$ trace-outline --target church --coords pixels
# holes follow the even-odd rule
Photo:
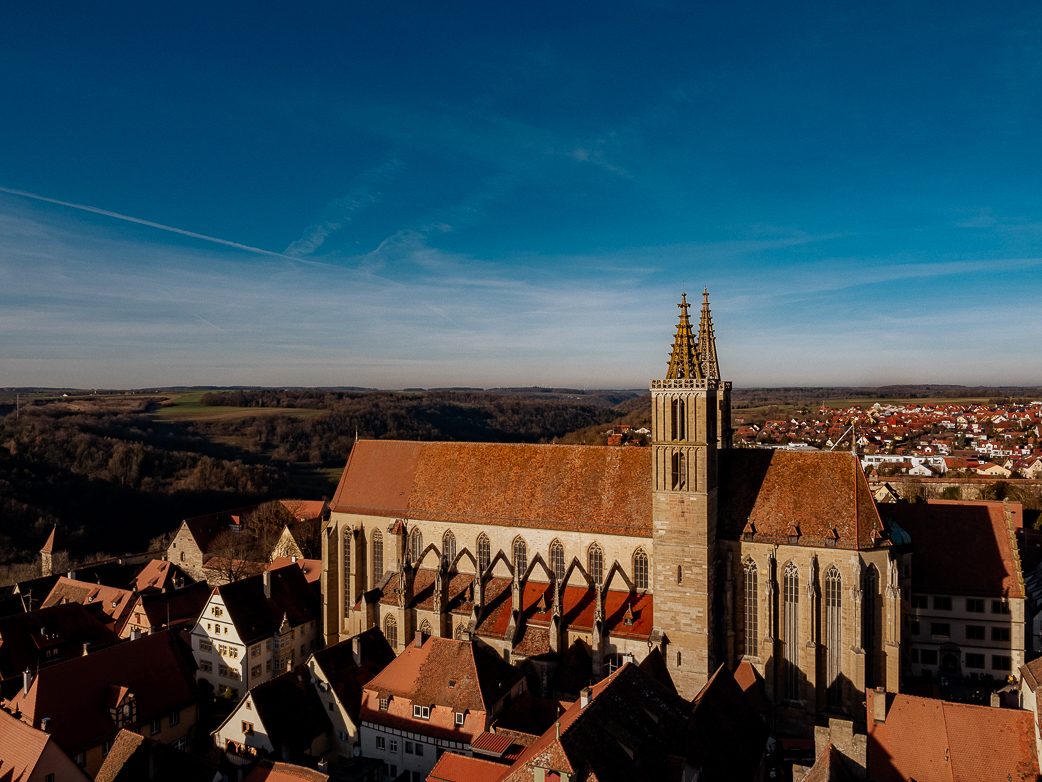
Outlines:
[[[594,681],[625,663],[659,655],[683,698],[693,698],[719,665],[750,664],[762,678],[779,729],[802,734],[831,716],[863,721],[866,687],[898,691],[901,631],[901,569],[856,454],[731,448],[730,383],[721,379],[707,291],[696,334],[684,295],[664,379],[651,379],[652,439],[650,448],[368,440],[356,442],[332,502],[322,546],[325,643],[330,644],[376,626],[399,652],[421,635],[478,640],[523,670],[550,696],[554,672],[569,658],[588,655]]]

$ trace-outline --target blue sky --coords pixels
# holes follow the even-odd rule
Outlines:
[[[710,291],[723,374],[740,386],[914,383],[1042,384],[1042,6],[1032,1],[989,4],[947,1],[838,7],[832,3],[308,3],[6,3],[0,16],[0,386],[137,387],[172,384],[641,387],[664,372],[681,289]]]

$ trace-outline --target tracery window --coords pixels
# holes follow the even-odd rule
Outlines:
[[[826,659],[827,705],[835,707],[842,706],[841,666],[842,662],[842,581],[840,573],[835,566],[831,566],[825,573],[825,629]]]
[[[559,582],[563,581],[565,573],[565,564],[564,549],[563,545],[560,541],[555,539],[551,544],[549,552],[550,556],[550,567],[557,581]]]
[[[520,571],[522,575],[527,568],[527,545],[523,538],[517,536],[513,543],[513,560],[515,569]]]
[[[343,537],[343,579],[344,601],[344,617],[349,617],[351,608],[350,601],[350,584],[351,562],[351,549],[352,533],[350,529],[345,529]]]
[[[443,536],[443,555],[447,560],[450,566],[455,559],[456,555],[456,540],[452,530],[447,530]]]
[[[431,623],[425,618],[420,627],[420,632],[426,637],[430,637],[433,633]]]
[[[635,589],[648,589],[649,581],[649,562],[647,554],[642,548],[638,548],[635,553],[633,559],[633,577]]]
[[[672,433],[672,440],[677,441],[685,439],[686,433],[686,428],[685,399],[673,399],[671,403]]]
[[[785,698],[798,701],[800,680],[798,631],[799,623],[799,585],[798,568],[794,562],[789,562],[784,569],[784,630],[783,643],[785,666]]]
[[[455,640],[462,640],[463,634],[463,628],[464,628],[463,624],[458,624],[455,629],[454,636]]]
[[[477,552],[478,568],[479,574],[483,573],[488,569],[490,562],[490,542],[488,537],[483,533],[479,535],[477,542]]]
[[[398,630],[396,618],[392,615],[386,617],[384,625],[384,634],[391,648],[397,650],[398,636]]]
[[[754,561],[750,559],[745,562],[744,570],[745,580],[745,625],[744,629],[745,647],[744,654],[751,656],[758,656],[758,570]]]
[[[417,528],[414,528],[411,533],[409,538],[410,548],[410,558],[413,563],[418,563],[423,550],[423,539],[421,531]]]
[[[373,578],[374,584],[382,576],[384,571],[383,556],[383,545],[382,534],[380,530],[376,529],[373,534],[372,541]]]
[[[864,581],[863,604],[863,643],[865,651],[865,688],[878,686],[875,670],[876,652],[876,632],[878,620],[879,570],[871,563],[865,572]]]
[[[672,490],[677,491],[684,491],[686,488],[686,481],[687,463],[686,454],[682,451],[675,451],[672,455],[671,461],[672,465]]]
[[[588,553],[588,566],[590,575],[596,585],[603,583],[603,552],[599,545],[595,543],[590,546]]]

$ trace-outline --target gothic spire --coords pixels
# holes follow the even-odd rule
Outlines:
[[[697,347],[692,332],[688,311],[689,304],[686,300],[686,293],[682,293],[682,303],[676,305],[681,309],[681,313],[668,366],[666,379],[703,379],[704,375],[699,364]]]
[[[720,379],[720,373],[718,364],[716,348],[708,299],[708,292],[706,287],[703,294],[703,301],[697,349],[700,362],[701,376],[710,379]]]

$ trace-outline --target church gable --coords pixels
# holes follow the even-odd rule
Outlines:
[[[779,450],[736,449],[720,452],[719,521],[718,533],[722,538],[738,539],[751,534],[756,542],[793,543],[849,549],[871,549],[884,541],[885,533],[865,478],[855,455],[845,452],[804,453]]]
[[[356,442],[332,504],[333,511],[461,523],[484,523],[624,535],[649,536],[651,528],[650,452],[646,449],[627,449],[589,446],[375,441]]]

